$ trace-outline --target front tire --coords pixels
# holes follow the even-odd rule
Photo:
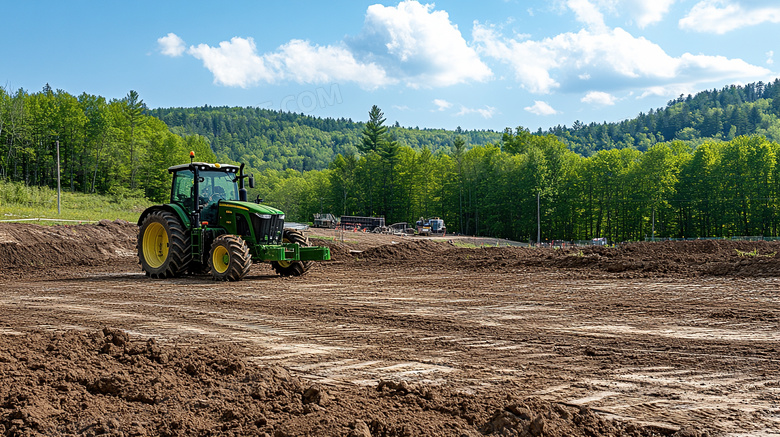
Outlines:
[[[249,249],[245,241],[238,236],[225,234],[217,237],[212,244],[208,260],[208,264],[210,272],[215,280],[228,281],[239,281],[249,272],[252,262]]]
[[[309,269],[313,262],[314,261],[275,261],[271,263],[274,270],[281,276],[301,276]],[[284,228],[283,235],[283,243],[296,243],[304,247],[309,246],[309,240],[301,232]]]
[[[146,275],[156,279],[161,279],[180,276],[186,272],[191,262],[191,239],[184,226],[176,215],[167,211],[159,210],[151,213],[145,218],[139,230],[137,249],[139,262]]]

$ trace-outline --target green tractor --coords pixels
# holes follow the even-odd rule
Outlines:
[[[314,261],[330,260],[330,248],[309,246],[308,240],[301,232],[284,227],[285,214],[277,209],[247,200],[246,179],[250,188],[254,188],[254,178],[243,173],[244,166],[192,162],[195,154],[191,152],[191,163],[173,166],[167,170],[173,175],[170,203],[150,207],[144,211],[138,221],[139,231],[137,246],[139,261],[144,272],[152,278],[169,278],[187,274],[210,273],[215,280],[240,281],[248,272],[253,262],[269,262],[277,273],[284,276],[298,276],[304,274]]]

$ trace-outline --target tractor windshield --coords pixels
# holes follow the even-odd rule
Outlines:
[[[235,175],[231,173],[227,173],[218,171],[201,171],[199,173],[202,179],[199,184],[201,199],[205,200],[205,203],[214,203],[220,200],[238,200],[238,193],[236,185],[234,181]]]
[[[199,205],[205,205],[213,204],[221,200],[238,200],[238,191],[234,181],[235,175],[227,172],[206,170],[199,172],[200,179],[199,184],[200,193],[198,193]],[[190,169],[186,169],[175,172],[174,177],[171,196],[171,201],[182,204],[187,210],[191,210],[193,206],[193,199],[196,197],[194,191],[194,178],[193,173]]]

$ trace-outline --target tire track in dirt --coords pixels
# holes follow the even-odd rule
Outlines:
[[[686,370],[685,383],[668,377],[669,372],[681,373],[674,367],[637,367],[627,373],[621,368],[600,376],[601,380],[578,377],[573,339],[609,338],[627,342],[632,338],[677,338],[669,333],[686,330],[665,325],[665,331],[621,329],[619,325],[601,324],[615,319],[604,315],[582,325],[578,304],[575,300],[553,307],[556,293],[534,296],[534,301],[524,300],[518,305],[511,292],[494,293],[490,299],[477,299],[464,291],[461,297],[440,298],[445,289],[427,284],[425,291],[407,289],[387,280],[354,283],[333,287],[330,305],[356,313],[329,324],[311,310],[317,305],[310,297],[318,282],[277,292],[255,293],[251,282],[225,286],[194,279],[160,282],[129,274],[123,277],[97,278],[50,287],[36,283],[31,294],[6,294],[1,304],[23,304],[25,313],[61,312],[62,321],[50,321],[36,326],[88,326],[95,320],[114,323],[137,332],[151,332],[170,341],[204,335],[250,344],[264,352],[256,360],[288,367],[304,377],[327,384],[371,384],[383,379],[398,379],[437,384],[459,380],[460,389],[469,392],[500,387],[508,383],[526,384],[531,377],[541,389],[533,393],[573,404],[586,404],[617,416],[662,423],[670,426],[703,419],[727,430],[715,418],[750,414],[722,394],[659,401],[654,398],[699,391],[700,380],[720,381],[707,389],[730,394],[734,388],[756,383],[754,379]],[[667,355],[671,352],[637,348],[608,348],[610,354],[644,353]],[[530,329],[537,335],[569,338],[568,343],[534,341],[523,332]],[[274,310],[283,314],[266,314],[269,302],[278,302],[281,296],[291,305]],[[551,381],[544,374],[570,381],[552,391],[542,388]],[[649,283],[644,288],[678,294],[674,285]],[[370,341],[378,338],[394,352],[384,357]],[[150,285],[164,285],[166,303]],[[498,329],[494,336],[472,335],[480,330]],[[613,288],[593,284],[591,295]],[[288,283],[280,280],[260,280],[284,287]],[[728,360],[729,355],[693,354]],[[600,345],[591,345],[597,358]],[[381,282],[381,290],[367,291]],[[286,314],[292,307],[300,316]],[[699,404],[719,407],[690,407]],[[332,310],[323,314],[333,319]],[[725,340],[740,340],[739,335]],[[753,401],[753,409],[762,408]],[[687,336],[696,341],[701,336]],[[363,354],[365,359],[351,358]]]

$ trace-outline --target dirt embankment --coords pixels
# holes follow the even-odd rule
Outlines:
[[[0,224],[0,278],[11,278],[52,274],[57,268],[72,266],[93,266],[126,261],[136,256],[137,226],[122,220],[111,221],[103,220],[96,224],[53,226],[44,226],[29,224],[16,224],[6,223]]]
[[[504,272],[518,270],[562,269],[574,276],[649,277],[714,276],[728,275],[735,276],[780,276],[780,242],[754,241],[704,240],[630,243],[615,247],[592,246],[588,247],[563,249],[505,247],[459,248],[451,241],[438,241],[418,239],[405,239],[375,246],[367,246],[357,241],[350,243],[312,239],[313,244],[328,245],[331,249],[334,260],[352,262],[369,261],[375,263],[406,263],[410,265],[435,265],[453,269],[477,269],[495,272]]]
[[[500,397],[460,394],[441,387],[417,386],[401,381],[382,381],[373,387],[327,387],[303,382],[280,367],[259,367],[247,361],[239,348],[217,344],[172,346],[132,337],[119,330],[107,328],[97,332],[33,333],[0,336],[0,435],[113,435],[136,436],[156,435],[177,436],[199,435],[334,436],[476,436],[480,435],[521,436],[650,436],[672,432],[603,419],[586,407],[574,407],[533,398],[514,398],[510,391]]]
[[[544,269],[555,268],[569,270],[576,275],[608,275],[622,277],[713,275],[762,276],[780,274],[780,242],[755,241],[702,240],[675,242],[642,242],[626,244],[615,248],[597,246],[567,249],[551,249],[507,247],[460,248],[452,241],[409,238],[372,234],[348,233],[343,241],[311,237],[310,244],[329,246],[334,262],[355,262],[425,264],[435,263],[439,266],[452,269],[480,269],[498,272],[520,269]],[[52,274],[59,268],[136,262],[137,225],[128,222],[104,220],[95,225],[43,226],[28,224],[0,224],[0,278],[9,278]]]

